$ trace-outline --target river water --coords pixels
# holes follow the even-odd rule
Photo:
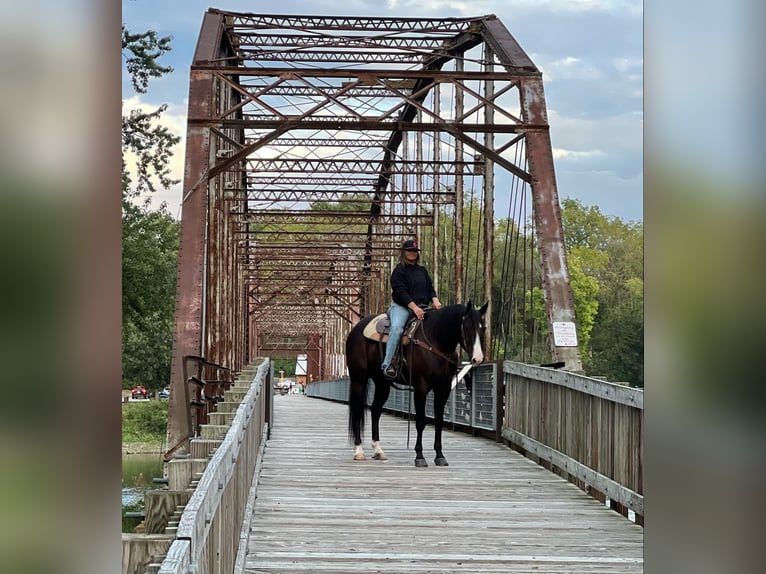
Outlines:
[[[163,477],[163,468],[162,454],[122,454],[122,506],[141,502],[146,491],[163,487],[153,483],[152,479]]]

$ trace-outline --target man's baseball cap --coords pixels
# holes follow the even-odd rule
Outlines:
[[[402,245],[402,250],[411,251],[420,251],[417,241],[411,240],[406,240]]]

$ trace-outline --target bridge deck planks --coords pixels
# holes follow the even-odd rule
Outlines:
[[[275,396],[275,424],[265,452],[250,529],[245,570],[247,574],[298,572],[447,573],[451,572],[626,573],[643,572],[643,530],[572,485],[505,446],[461,433],[445,431],[443,445],[450,467],[433,467],[433,426],[426,426],[423,449],[431,467],[420,469],[414,467],[414,450],[406,450],[407,420],[385,414],[381,422],[381,442],[389,460],[354,462],[347,440],[347,406],[300,395]],[[364,450],[371,455],[368,412]],[[414,420],[411,427],[411,447],[415,437]]]

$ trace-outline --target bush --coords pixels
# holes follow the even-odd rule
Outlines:
[[[138,503],[129,504],[122,506],[122,527],[121,532],[126,533],[132,533],[142,520],[139,518],[127,517],[126,512],[142,512],[145,510],[143,502],[136,502]]]
[[[168,402],[159,400],[126,403],[122,407],[122,424],[123,442],[146,442],[161,443],[165,440],[167,428]]]

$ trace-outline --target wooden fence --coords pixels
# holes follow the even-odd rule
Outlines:
[[[505,411],[503,421],[502,436],[515,449],[576,484],[601,501],[609,500],[610,506],[626,516],[629,508],[636,514],[636,523],[643,524],[643,390],[603,381],[563,371],[506,361],[503,365],[505,384]]]
[[[168,489],[147,492],[146,505],[146,535],[123,535],[123,574],[145,573],[184,574],[191,572],[202,574],[230,574],[244,559],[247,537],[243,524],[247,524],[261,459],[269,431],[272,413],[272,362],[264,359],[259,365],[245,368],[225,393],[223,400],[216,405],[216,412],[207,413],[209,424],[201,425],[198,435],[190,441],[189,457],[177,457],[167,463]],[[144,553],[142,545],[150,549]]]

